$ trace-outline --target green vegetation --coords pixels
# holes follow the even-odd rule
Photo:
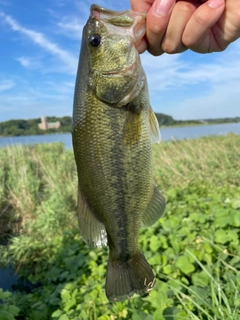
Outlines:
[[[72,117],[67,116],[59,118],[60,117],[47,117],[47,121],[50,122],[55,122],[60,121],[61,125],[58,129],[51,129],[43,130],[39,129],[38,124],[42,123],[40,118],[35,119],[23,120],[11,120],[3,122],[0,122],[0,136],[11,136],[34,135],[45,134],[56,133],[71,132]]]
[[[20,310],[20,309],[15,306],[8,303],[8,299],[13,295],[9,292],[3,292],[3,291],[0,287],[0,301],[4,302],[3,303],[2,306],[0,303],[0,319],[5,319],[14,320],[17,315],[19,314]]]
[[[240,121],[240,117],[230,118],[219,118],[213,119],[193,120],[176,120],[174,119],[170,116],[160,113],[156,113],[156,116],[158,120],[160,127],[169,126],[183,126],[209,125],[214,124],[233,123],[239,123]]]
[[[167,208],[164,216],[153,227],[141,230],[139,244],[156,274],[157,282],[150,294],[144,297],[137,296],[126,302],[112,304],[107,301],[104,291],[104,287],[108,249],[91,249],[82,241],[77,229],[76,207],[77,177],[72,151],[65,151],[62,144],[8,147],[0,149],[0,236],[1,240],[0,253],[2,264],[13,263],[19,275],[33,283],[30,293],[22,284],[13,295],[0,290],[0,298],[4,303],[0,307],[0,319],[37,320],[66,320],[70,319],[111,320],[118,319],[139,320],[221,320],[240,320],[240,145],[240,136],[232,134],[227,136],[202,138],[195,140],[165,142],[154,146],[154,179],[167,199]]]
[[[71,132],[71,128],[72,118],[67,116],[61,118],[57,117],[47,117],[47,122],[53,122],[60,121],[61,125],[58,129],[54,129],[40,130],[37,125],[41,122],[40,118],[35,119],[23,120],[11,120],[4,122],[0,122],[0,136],[12,136],[31,135],[35,135],[55,133]],[[207,119],[202,121],[198,120],[174,120],[171,116],[160,113],[155,113],[158,120],[160,127],[171,126],[178,126],[201,125],[211,124],[230,123],[236,123],[240,122],[240,117],[231,118],[213,119]]]

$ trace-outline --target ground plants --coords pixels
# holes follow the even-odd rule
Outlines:
[[[10,292],[3,292],[3,291],[0,287],[0,302],[2,302],[2,304],[0,304],[0,319],[3,320],[14,320],[16,315],[17,316],[18,316],[20,309],[15,306],[15,305],[8,302],[8,301],[12,295]]]
[[[2,232],[3,243],[8,245],[1,247],[1,262],[14,264],[20,276],[29,281],[31,285],[20,285],[13,295],[4,296],[4,306],[15,306],[15,313],[11,319],[42,320],[92,319],[109,320],[119,319],[170,320],[190,319],[211,320],[229,319],[236,320],[240,318],[240,197],[239,177],[240,137],[236,135],[205,138],[194,140],[164,143],[154,148],[154,177],[167,199],[167,209],[164,216],[153,227],[141,230],[138,243],[155,271],[157,281],[155,287],[147,297],[135,297],[129,301],[113,304],[108,303],[103,290],[105,278],[108,249],[91,250],[85,245],[78,233],[75,213],[76,205],[76,177],[72,151],[65,151],[62,145],[49,145],[0,149],[0,178],[0,207],[4,221],[8,221],[8,234]]]

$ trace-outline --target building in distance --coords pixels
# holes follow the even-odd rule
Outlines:
[[[41,123],[38,124],[39,129],[43,130],[52,129],[58,129],[61,125],[60,121],[54,122],[47,122],[47,121],[46,117],[42,116],[44,117],[41,117]]]

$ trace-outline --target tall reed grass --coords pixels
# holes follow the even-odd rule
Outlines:
[[[190,182],[198,180],[202,180],[217,186],[217,185],[240,186],[240,135],[230,134],[225,136],[216,136],[204,137],[199,139],[185,140],[181,141],[163,142],[159,145],[153,145],[154,180],[163,190],[167,190],[169,188],[181,187],[185,186]]]
[[[55,233],[61,232],[62,226],[67,225],[71,226],[76,225],[77,181],[76,168],[72,150],[66,151],[61,143],[55,144],[46,144],[31,146],[15,146],[0,148],[0,236],[1,242],[5,242],[9,235],[32,232],[39,233],[33,227],[33,221],[42,219],[42,228]],[[240,186],[240,135],[230,134],[226,136],[214,137],[204,137],[200,139],[166,142],[153,146],[154,180],[165,193],[170,188],[186,186],[190,181],[202,180],[215,185]],[[59,225],[56,225],[56,216]]]

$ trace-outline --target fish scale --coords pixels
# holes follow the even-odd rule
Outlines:
[[[141,65],[139,56],[135,46],[143,34],[141,30],[144,26],[145,17],[141,14],[130,11],[118,12],[112,11],[93,5],[89,20],[84,28],[77,76],[75,88],[72,137],[74,151],[78,174],[79,191],[78,196],[78,217],[80,233],[88,244],[97,246],[108,245],[110,249],[106,282],[106,295],[110,301],[121,301],[129,298],[135,293],[142,295],[150,291],[155,281],[155,277],[148,263],[138,247],[138,235],[141,224],[150,225],[157,221],[163,213],[165,206],[165,200],[152,181],[152,153],[151,142],[152,136],[159,141],[159,130],[157,121],[150,105],[147,86],[146,77]]]

